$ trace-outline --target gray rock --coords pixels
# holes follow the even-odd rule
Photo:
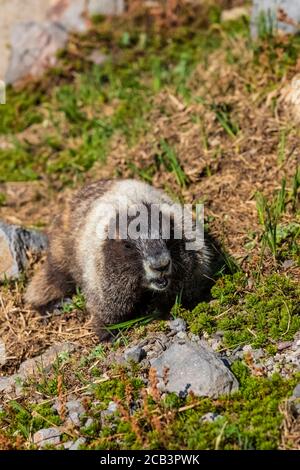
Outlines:
[[[220,418],[220,415],[216,414],[218,413],[209,412],[207,413],[201,417],[200,421],[203,422],[211,423],[215,421],[216,421],[216,419]]]
[[[36,432],[33,436],[33,441],[36,445],[40,447],[44,447],[47,445],[58,445],[60,442],[61,431],[57,428],[53,427],[52,428],[48,428],[42,429]]]
[[[6,73],[5,80],[6,84],[12,84],[21,85],[30,80],[41,77],[47,68],[55,65],[56,61],[56,53],[65,46],[67,39],[67,31],[58,23],[46,21],[40,23],[32,22],[19,23],[13,26],[11,41],[12,52],[8,69]]]
[[[72,425],[76,426],[80,426],[80,419],[85,412],[84,408],[79,400],[71,400],[66,403],[66,407],[68,411],[68,420]]]
[[[31,359],[28,359],[21,364],[17,373],[7,377],[0,377],[0,392],[9,393],[14,389],[17,395],[20,395],[22,392],[22,388],[20,384],[25,381],[31,376],[36,374],[42,371],[48,371],[57,359],[60,353],[68,353],[74,351],[76,347],[74,344],[66,342],[63,343],[59,343],[50,347],[41,355]]]
[[[186,322],[181,318],[176,318],[173,320],[169,321],[169,326],[172,331],[178,332],[182,331],[186,331]]]
[[[139,346],[134,346],[130,348],[129,348],[124,351],[124,357],[127,362],[133,361],[131,362],[139,363],[142,359],[146,357],[146,353],[144,349]]]
[[[222,394],[227,394],[238,389],[238,382],[232,373],[223,363],[218,357],[207,345],[203,340],[197,345],[188,341],[184,344],[173,343],[159,358],[151,361],[151,366],[156,369],[160,387],[162,391],[174,392],[181,396],[185,396],[191,391],[198,396],[202,396],[217,397]],[[163,378],[167,369],[167,383],[164,383]]]
[[[87,440],[83,437],[78,438],[73,444],[72,442],[72,445],[67,449],[72,450],[79,450],[79,447],[85,443],[86,441]]]
[[[80,422],[80,418],[78,413],[74,411],[73,411],[68,414],[68,418],[67,420],[68,424],[72,425],[73,426],[79,427],[81,423]]]
[[[0,377],[0,392],[9,393],[11,392],[14,386],[15,382],[13,376],[8,376],[10,377]]]
[[[7,360],[5,344],[0,338],[0,367],[1,367],[5,365]]]
[[[23,362],[19,368],[17,375],[23,379],[26,379],[30,376],[34,375],[42,370],[47,371],[55,362],[60,354],[65,353],[69,353],[74,351],[76,346],[72,343],[66,342],[58,343],[54,345],[49,348],[42,354],[34,358],[28,359]]]
[[[88,13],[93,16],[94,15],[118,15],[122,14],[125,10],[125,4],[124,0],[89,0],[88,5]]]
[[[85,410],[82,404],[79,400],[71,400],[66,403],[66,407],[69,412],[75,412],[81,415],[85,413]]]
[[[58,0],[49,11],[48,14],[49,19],[60,24],[68,31],[72,31],[81,33],[86,32],[90,24],[88,18],[88,14],[86,6],[86,0]]]
[[[266,24],[267,30],[271,31],[274,30],[280,30],[286,33],[295,33],[299,31],[300,15],[300,0],[254,0],[251,19],[251,32],[253,36],[257,36],[259,33],[261,20]],[[278,11],[280,8],[288,17],[287,21],[280,18],[281,21],[278,20]],[[262,20],[263,16],[265,20]]]
[[[292,396],[295,398],[298,398],[296,399],[300,398],[300,383],[298,383],[294,389],[293,392]]]
[[[48,243],[46,235],[34,230],[28,230],[21,227],[0,222],[0,280],[6,278],[16,278],[25,268],[27,264],[27,255],[28,251],[35,253],[40,253],[46,249]]]

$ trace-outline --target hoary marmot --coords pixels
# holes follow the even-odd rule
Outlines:
[[[34,276],[26,292],[26,301],[38,310],[44,311],[59,300],[73,293],[77,286],[81,288],[86,300],[87,310],[92,314],[96,331],[100,339],[107,335],[106,326],[124,321],[144,313],[149,306],[164,313],[169,312],[177,296],[180,295],[182,305],[191,308],[201,301],[222,262],[222,258],[211,238],[205,236],[203,246],[195,250],[186,250],[187,230],[183,228],[183,235],[181,239],[174,237],[179,218],[178,206],[162,191],[142,182],[134,180],[108,180],[95,182],[86,186],[75,195],[61,215],[57,216],[49,233],[49,247],[45,262]],[[151,221],[147,230],[136,223],[137,219],[132,215],[122,219],[127,209],[126,204],[129,209],[133,207],[159,207],[159,226],[151,233]],[[127,229],[132,221],[140,231],[137,236],[124,237],[121,233],[121,220],[125,221]],[[170,234],[166,239],[162,232],[163,222],[169,220]]]

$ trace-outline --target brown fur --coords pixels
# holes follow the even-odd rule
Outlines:
[[[108,181],[99,181],[84,187],[67,205],[61,216],[56,218],[49,235],[49,249],[45,263],[33,277],[26,294],[26,301],[41,312],[54,302],[74,292],[76,285],[81,288],[86,298],[87,308],[93,316],[95,328],[100,338],[106,337],[105,326],[144,313],[148,305],[163,312],[168,312],[174,303],[177,294],[182,291],[182,303],[190,308],[200,301],[211,282],[214,271],[220,267],[220,254],[213,251],[213,244],[207,241],[204,250],[196,252],[185,250],[185,240],[149,240],[143,241],[105,240],[98,246],[92,224],[95,204],[108,194],[112,199],[119,190],[118,182]],[[144,266],[145,260],[152,259],[163,254],[170,257],[172,268],[170,272],[156,272],[157,280],[163,277],[169,281],[167,289],[160,291],[149,289],[150,282],[145,273]],[[165,198],[164,194],[146,185],[141,187],[137,182],[125,181],[125,186],[120,182],[122,191],[130,191],[132,187],[137,188],[136,200],[140,203],[152,204],[152,192],[154,199]]]

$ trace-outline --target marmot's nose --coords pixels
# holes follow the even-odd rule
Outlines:
[[[149,261],[149,266],[152,270],[160,272],[163,272],[168,270],[170,266],[171,262],[170,257],[168,256],[162,256],[160,257],[154,258],[150,258]]]

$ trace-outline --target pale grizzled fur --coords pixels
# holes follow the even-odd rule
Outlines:
[[[93,316],[96,330],[100,338],[105,336],[105,326],[144,313],[147,307],[156,308],[163,313],[168,312],[174,303],[176,296],[181,292],[183,306],[192,307],[202,299],[213,279],[215,273],[221,266],[222,258],[212,240],[207,237],[203,248],[197,251],[185,251],[185,240],[131,240],[130,245],[124,240],[110,240],[98,235],[104,235],[114,211],[102,213],[103,203],[112,208],[119,208],[125,195],[128,206],[135,205],[165,204],[171,211],[175,208],[173,201],[164,193],[145,183],[133,180],[99,181],[85,187],[67,204],[61,215],[56,217],[49,235],[49,249],[45,263],[34,276],[27,290],[26,301],[38,310],[45,310],[54,302],[74,292],[76,285],[81,288],[86,298],[87,308]],[[149,259],[154,264],[156,259],[169,263],[163,270],[153,271]],[[167,282],[167,287],[163,290],[155,289],[156,282]],[[148,279],[152,272],[156,272],[153,279]]]

